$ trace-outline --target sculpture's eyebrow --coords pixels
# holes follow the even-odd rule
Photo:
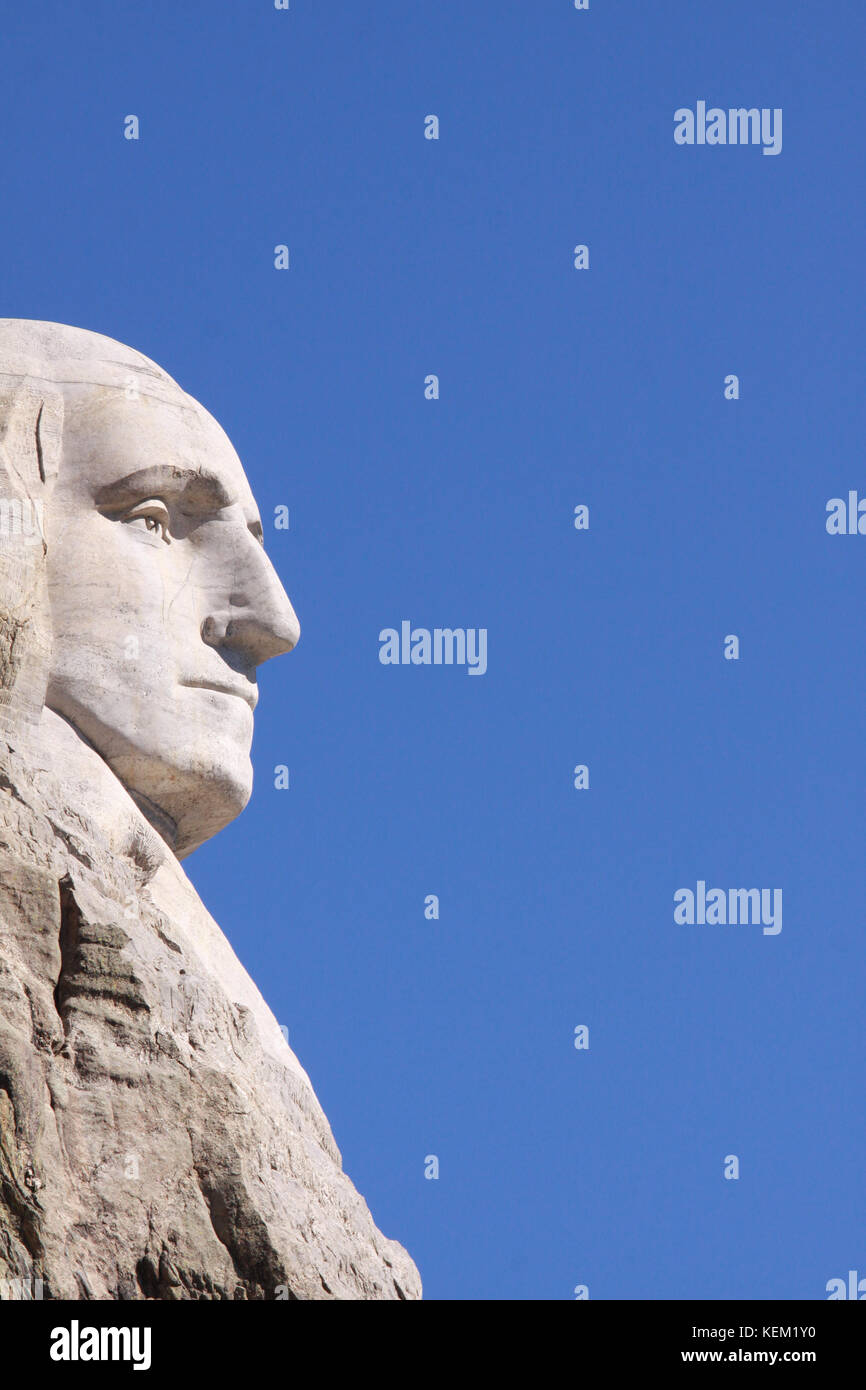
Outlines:
[[[176,465],[155,465],[133,472],[102,487],[95,496],[97,507],[120,508],[146,496],[167,496],[188,501],[193,506],[216,510],[233,505],[236,500],[218,475],[205,469],[184,468]]]

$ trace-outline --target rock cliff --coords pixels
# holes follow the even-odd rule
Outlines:
[[[173,856],[112,776],[59,717],[45,710],[37,739],[9,738],[0,753],[0,1281],[42,1282],[45,1297],[80,1299],[413,1299],[421,1296],[417,1270],[402,1247],[378,1233],[366,1205],[342,1171],[339,1151],[307,1077],[263,1000]],[[98,824],[80,808],[93,804],[95,780],[100,788]],[[115,827],[105,843],[104,824]]]

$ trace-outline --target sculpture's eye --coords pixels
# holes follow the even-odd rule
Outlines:
[[[171,518],[167,507],[161,499],[150,498],[138,503],[123,515],[122,520],[126,523],[143,520],[147,530],[160,534],[165,543],[170,543],[170,536],[168,532]]]

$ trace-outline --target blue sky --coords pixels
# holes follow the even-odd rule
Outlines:
[[[287,13],[262,0],[43,3],[4,15],[4,86],[0,97],[2,313],[94,328],[146,352],[219,417],[239,452],[265,517],[266,543],[303,624],[297,651],[261,669],[253,802],[238,821],[186,863],[191,877],[290,1036],[379,1226],[411,1250],[431,1299],[570,1299],[579,1283],[595,1298],[815,1298],[852,1267],[864,1274],[864,899],[866,538],[827,536],[826,501],[866,487],[863,451],[862,83],[866,11],[856,0],[796,8],[783,0],[620,0],[576,12],[569,0],[293,1]],[[407,619],[419,627],[487,628],[489,670],[380,665],[378,633]],[[710,886],[783,888],[783,931],[674,923],[673,893],[702,879]],[[707,105],[783,108],[783,150],[675,145],[674,110]],[[590,270],[572,268],[575,244],[590,246]],[[291,508],[288,533],[270,524],[277,504]],[[274,270],[274,245],[289,245],[290,270]],[[739,635],[740,660],[723,659],[725,635]],[[122,138],[126,115],[139,115],[140,140]],[[590,506],[590,529],[573,529],[576,504]],[[440,376],[440,400],[424,400],[427,374]],[[577,763],[590,767],[589,790],[572,787]],[[589,1051],[574,1050],[576,1025],[590,1027]],[[436,893],[442,915],[425,921],[424,896]],[[429,113],[440,116],[440,140],[423,139]],[[285,763],[292,785],[274,789],[273,766]],[[740,399],[724,400],[727,374],[739,375]],[[727,1154],[739,1156],[739,1180],[722,1177]],[[423,1177],[428,1154],[439,1156],[439,1180]]]

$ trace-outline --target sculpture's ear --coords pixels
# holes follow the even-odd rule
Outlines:
[[[41,715],[48,677],[51,646],[51,622],[47,598],[44,514],[46,498],[58,474],[62,443],[63,397],[55,387],[32,379],[0,377],[0,723],[8,730],[32,723]]]

